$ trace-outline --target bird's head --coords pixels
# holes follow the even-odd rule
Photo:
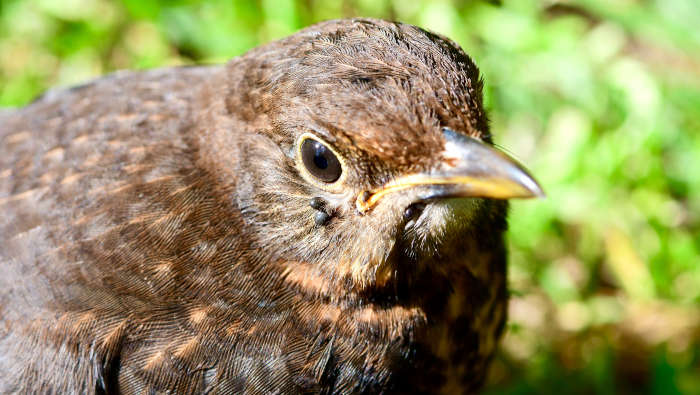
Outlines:
[[[499,231],[504,230],[505,199],[540,196],[543,192],[527,171],[506,155],[493,148],[482,103],[481,80],[474,62],[452,41],[412,26],[373,20],[330,21],[309,28],[289,38],[261,48],[228,65],[242,78],[228,82],[226,112],[242,122],[230,125],[247,130],[238,138],[224,136],[222,144],[237,145],[236,151],[224,150],[214,155],[229,155],[236,189],[231,198],[242,213],[256,247],[288,263],[300,282],[312,279],[359,289],[388,283],[400,271],[410,271],[435,258],[445,249],[458,247],[469,234],[476,234],[484,221],[498,222]]]

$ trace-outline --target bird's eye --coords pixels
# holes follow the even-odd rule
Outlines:
[[[316,178],[326,183],[332,183],[340,178],[342,171],[341,163],[332,150],[320,142],[311,138],[306,138],[301,142],[300,149],[300,153],[303,164],[309,173]]]

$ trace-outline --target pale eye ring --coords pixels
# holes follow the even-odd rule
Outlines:
[[[311,137],[306,137],[300,142],[299,151],[303,165],[310,175],[323,182],[329,184],[338,180],[342,174],[342,166],[340,161],[332,149],[331,149],[323,143]]]

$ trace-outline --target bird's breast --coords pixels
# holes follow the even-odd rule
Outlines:
[[[495,350],[506,315],[505,275],[502,269],[503,257],[490,254],[468,254],[479,261],[467,265],[450,262],[449,281],[436,279],[417,284],[413,292],[415,297],[379,298],[373,301],[348,303],[329,296],[333,293],[333,284],[315,273],[313,266],[295,262],[284,274],[285,281],[296,290],[298,299],[294,304],[299,323],[297,327],[309,344],[307,366],[314,366],[313,371],[335,372],[332,379],[339,388],[352,385],[354,390],[371,392],[379,388],[392,388],[398,391],[442,393],[460,393],[479,386],[484,376],[488,361]],[[330,380],[329,376],[316,376],[317,380]],[[363,373],[358,376],[350,376],[350,371]],[[459,253],[454,259],[465,260]],[[356,377],[350,382],[344,382],[349,377]]]

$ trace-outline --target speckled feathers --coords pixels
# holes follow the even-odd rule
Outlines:
[[[401,196],[378,205],[370,214],[358,215],[353,202],[359,192],[411,171],[431,169],[444,143],[439,128],[447,127],[490,142],[477,68],[455,43],[412,26],[362,19],[324,22],[281,41],[262,46],[222,66],[167,69],[137,73],[121,72],[72,89],[52,91],[25,108],[0,114],[0,317],[0,392],[47,393],[296,393],[469,392],[479,387],[505,320],[505,259],[502,236],[505,226],[505,203],[478,198],[465,209],[466,221],[449,221],[426,253],[411,255],[415,240],[405,234]],[[347,161],[345,185],[336,189],[319,187],[301,176],[295,157],[297,138],[308,131],[332,145]],[[332,216],[323,226],[314,222],[309,200],[323,197]]]

